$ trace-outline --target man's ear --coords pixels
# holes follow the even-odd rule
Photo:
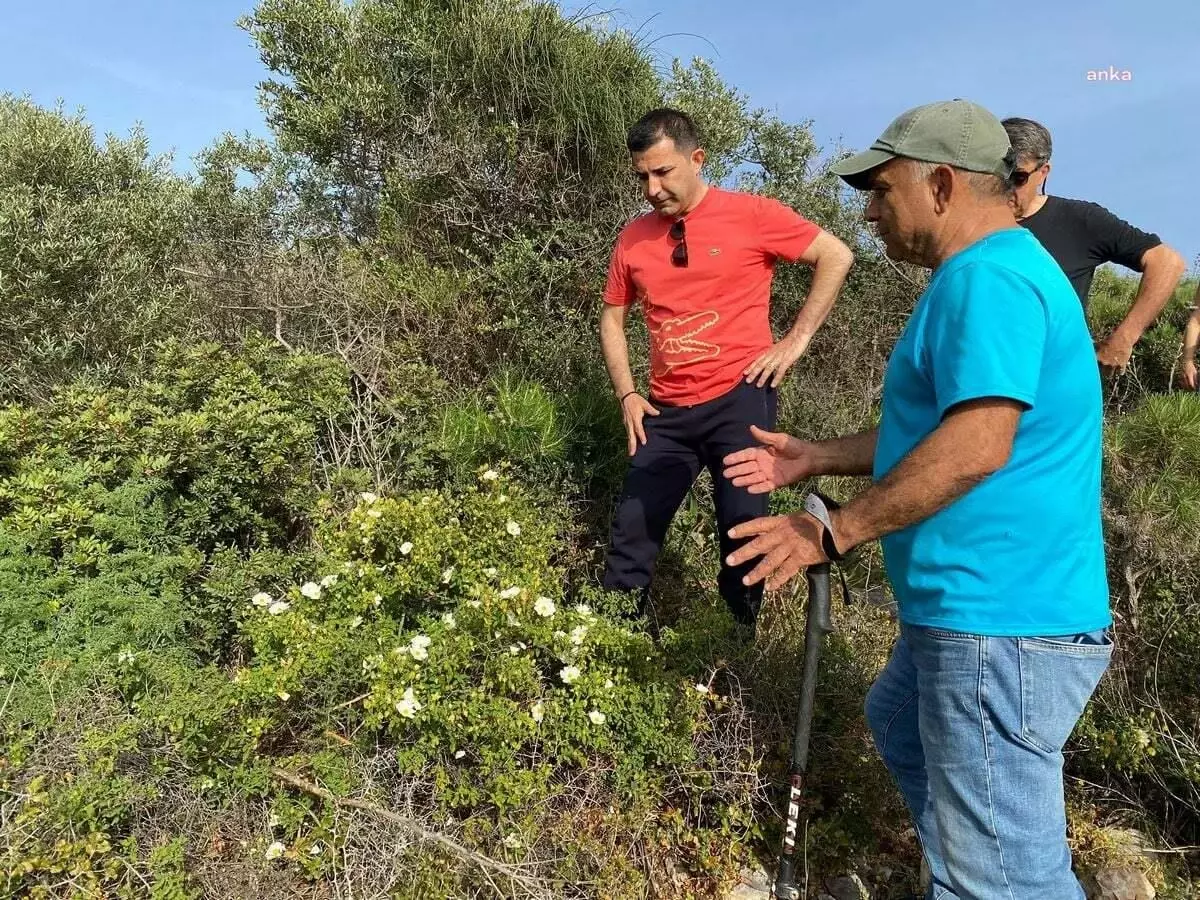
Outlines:
[[[1042,182],[1039,188],[1039,193],[1045,194],[1046,185],[1051,169],[1051,165],[1049,161],[1044,164],[1045,172],[1042,178]]]
[[[705,152],[703,148],[697,148],[692,153],[690,158],[694,171],[698,174],[702,168],[706,158]]]
[[[939,165],[933,170],[929,181],[933,196],[936,212],[941,213],[947,209],[953,192],[956,188],[966,186],[956,184],[956,176],[954,170],[948,165]]]

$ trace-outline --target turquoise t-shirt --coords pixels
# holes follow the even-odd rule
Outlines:
[[[946,412],[962,401],[987,397],[1011,398],[1024,406],[1008,464],[933,516],[883,538],[886,568],[897,598],[901,622],[989,636],[1059,635],[1097,630],[1111,625],[1101,517],[1101,449],[1102,403],[1098,366],[1080,302],[1063,272],[1033,235],[1018,226],[988,235],[942,263],[933,274],[889,360],[884,382],[882,414],[873,474],[878,481],[939,425]]]

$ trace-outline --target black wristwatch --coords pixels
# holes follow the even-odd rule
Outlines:
[[[853,548],[847,548],[845,552],[839,552],[834,539],[830,511],[839,508],[840,504],[818,491],[813,491],[806,496],[803,508],[823,525],[822,538],[822,549],[831,561],[840,562],[851,552]]]

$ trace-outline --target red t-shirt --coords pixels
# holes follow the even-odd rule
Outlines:
[[[718,397],[735,387],[748,363],[774,343],[768,318],[774,260],[795,261],[820,233],[820,228],[775,199],[710,187],[699,204],[683,217],[689,261],[687,267],[673,265],[671,257],[677,243],[668,236],[674,220],[652,212],[633,220],[622,230],[612,254],[603,301],[618,306],[640,301],[650,334],[651,396],[667,405],[694,405]]]

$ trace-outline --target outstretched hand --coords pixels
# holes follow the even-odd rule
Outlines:
[[[760,556],[762,561],[742,580],[745,585],[750,586],[766,579],[766,589],[775,590],[782,587],[804,568],[829,560],[821,545],[822,525],[806,512],[797,512],[790,515],[760,518],[738,525],[728,532],[733,539],[754,538],[728,556],[726,561],[732,568]]]
[[[750,494],[761,494],[796,482],[815,473],[814,445],[782,433],[766,431],[751,425],[751,434],[761,445],[738,451],[723,457],[724,476],[732,481],[734,486],[746,488]]]

